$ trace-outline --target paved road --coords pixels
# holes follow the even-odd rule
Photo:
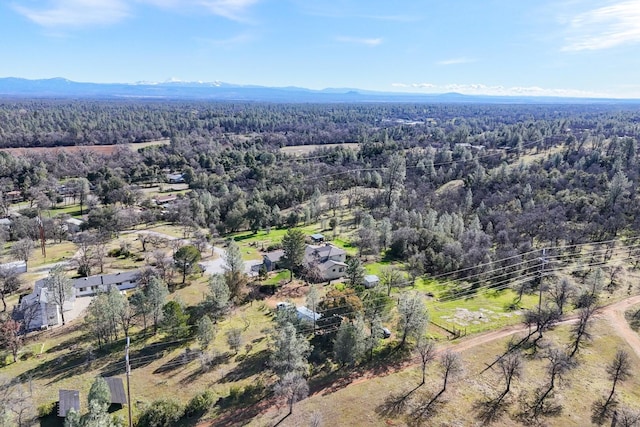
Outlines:
[[[226,251],[219,247],[213,247],[214,254],[215,252],[216,258],[212,260],[201,261],[200,264],[205,267],[205,273],[210,274],[221,274],[225,272],[224,265],[225,264],[224,260],[226,255]],[[182,239],[159,232],[148,230],[133,230],[129,233],[133,233],[152,235],[164,238],[168,240],[183,240],[187,245],[190,241],[187,239]],[[251,260],[244,263],[246,273],[251,276],[257,275],[259,266],[263,262],[260,260]],[[210,251],[212,247],[208,244],[206,251]]]

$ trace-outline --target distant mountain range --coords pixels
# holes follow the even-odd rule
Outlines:
[[[0,79],[0,98],[71,98],[94,99],[151,99],[202,100],[262,102],[311,102],[318,103],[339,102],[413,102],[446,103],[568,103],[582,104],[599,103],[638,104],[640,100],[618,99],[509,96],[464,95],[459,93],[427,94],[388,92],[380,92],[346,88],[331,88],[320,90],[314,90],[297,87],[270,87],[247,85],[238,85],[220,82],[191,82],[169,81],[161,83],[141,82],[133,84],[109,83],[88,83],[76,82],[61,78],[34,80],[10,77]]]

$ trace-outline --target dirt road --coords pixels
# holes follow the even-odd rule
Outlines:
[[[611,323],[615,332],[628,343],[639,358],[640,356],[640,336],[634,331],[630,327],[624,317],[624,312],[633,305],[640,304],[640,295],[636,295],[606,306],[602,307],[597,314],[598,318],[605,319]],[[525,325],[520,324],[505,327],[501,329],[471,336],[458,341],[445,343],[437,350],[440,352],[447,350],[453,350],[457,352],[462,352],[491,342],[497,340],[505,338],[517,333],[529,331]],[[417,361],[415,360],[402,365],[397,369],[391,369],[385,372],[386,375],[414,366],[418,365]],[[367,381],[376,376],[366,372],[363,376],[352,381],[347,387]],[[559,325],[575,323],[577,320],[577,315],[572,315],[559,322]],[[215,421],[209,421],[198,424],[198,427],[206,427],[220,425]],[[323,389],[312,394],[310,398],[317,394],[325,394]],[[267,411],[275,409],[267,407]]]

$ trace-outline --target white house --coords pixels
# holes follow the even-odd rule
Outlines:
[[[61,316],[58,309],[58,305],[53,302],[51,295],[47,288],[47,278],[35,281],[33,293],[23,297],[16,311],[16,319],[25,321],[25,330],[33,330],[40,329],[61,324]],[[65,303],[62,309],[66,312],[73,308],[76,297],[91,296],[99,292],[107,292],[111,286],[116,286],[119,291],[124,291],[135,288],[137,284],[138,270],[133,271],[91,276],[72,280],[72,294]]]
[[[32,293],[23,297],[21,300],[17,311],[19,319],[25,321],[24,329],[28,331],[41,329],[61,324],[62,320],[58,305],[54,302],[51,294],[46,286],[47,282],[45,278],[35,282],[34,289]],[[72,294],[63,305],[63,311],[69,311],[73,308],[76,296]]]
[[[340,248],[327,243],[323,245],[306,245],[305,252],[304,262],[307,267],[315,265],[318,269],[321,276],[324,280],[331,280],[343,277],[346,273],[347,264],[345,263],[346,259],[346,252]]]
[[[85,296],[94,295],[99,292],[108,292],[111,286],[116,286],[119,291],[124,291],[135,288],[137,285],[138,270],[110,274],[98,275],[80,278],[73,280],[73,287],[77,296]]]

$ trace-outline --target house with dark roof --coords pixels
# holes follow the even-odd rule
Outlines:
[[[263,264],[267,272],[271,272],[280,268],[279,264],[284,256],[284,250],[274,250],[276,251],[269,252],[263,255]]]
[[[20,300],[20,304],[16,307],[14,317],[18,320],[25,320],[25,330],[31,331],[61,324],[61,317],[58,305],[54,303],[51,294],[47,288],[47,277],[35,282],[33,292]],[[64,304],[63,311],[68,311],[73,308],[76,297],[92,296],[99,292],[108,292],[113,285],[120,291],[125,291],[137,287],[138,270],[85,277],[71,280],[73,293]]]
[[[331,280],[343,277],[346,273],[347,264],[346,263],[346,252],[342,249],[328,243],[321,245],[307,245],[305,249],[304,263],[307,268],[316,267],[320,276],[325,280]]]
[[[137,287],[138,270],[135,271],[123,272],[85,277],[72,280],[76,296],[94,295],[99,292],[108,292],[111,287],[114,286],[120,291],[125,291]]]
[[[185,182],[184,175],[183,173],[170,173],[166,175],[166,178],[167,182],[172,184],[179,183],[183,183]]]

